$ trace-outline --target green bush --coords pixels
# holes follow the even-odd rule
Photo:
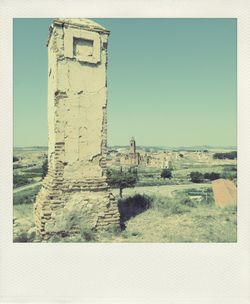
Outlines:
[[[232,151],[230,152],[215,153],[213,156],[214,159],[236,159],[237,157],[237,151]]]
[[[161,174],[161,178],[165,178],[164,179],[166,178],[171,179],[172,177],[172,173],[170,169],[165,168],[165,169],[162,170]]]
[[[193,183],[202,183],[204,181],[204,177],[202,173],[200,172],[194,171],[196,172],[191,172],[190,174],[190,178]]]
[[[120,199],[118,202],[118,208],[120,215],[121,226],[123,227],[124,226],[124,222],[137,215],[145,211],[146,210],[151,207],[152,200],[149,196],[145,195],[136,194],[136,195],[129,197],[125,199]]]
[[[219,173],[213,172],[209,173],[204,173],[204,179],[207,179],[212,181],[213,180],[219,179],[221,177]]]

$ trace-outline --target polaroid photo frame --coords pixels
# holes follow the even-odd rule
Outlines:
[[[250,180],[249,127],[249,63],[250,29],[249,2],[241,0],[236,2],[223,0],[219,4],[215,1],[140,1],[135,2],[115,1],[71,1],[66,3],[61,1],[38,1],[32,4],[29,0],[17,1],[12,0],[0,3],[0,64],[1,68],[0,73],[2,81],[0,114],[1,150],[0,168],[1,172],[0,189],[1,193],[0,218],[0,303],[14,302],[18,303],[33,302],[51,303],[55,302],[120,303],[205,303],[249,303],[249,259],[250,255],[249,238],[249,184]],[[237,242],[229,243],[61,243],[40,242],[36,243],[13,243],[13,188],[12,178],[13,122],[13,40],[13,18],[55,18],[65,18],[155,18],[237,18],[237,125],[238,179]],[[98,38],[85,34],[76,34],[74,43],[74,36],[68,36],[73,43],[66,51],[68,57],[92,64],[97,63],[101,55],[92,49],[99,45]]]

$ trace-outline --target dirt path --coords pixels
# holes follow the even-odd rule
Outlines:
[[[133,195],[137,193],[142,194],[146,194],[150,195],[155,194],[167,196],[171,196],[173,191],[178,190],[183,190],[195,188],[196,189],[207,188],[211,188],[211,184],[207,184],[204,183],[200,184],[194,184],[174,185],[169,185],[153,186],[139,187],[131,188],[127,188],[123,190],[123,195],[126,196]],[[118,189],[112,189],[112,194],[116,195],[120,194]]]

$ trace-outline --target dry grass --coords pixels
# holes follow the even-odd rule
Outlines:
[[[115,229],[106,232],[98,233],[92,238],[92,241],[101,242],[121,242],[148,243],[150,242],[158,243],[196,242],[237,242],[237,212],[236,207],[219,208],[211,203],[207,205],[199,203],[194,206],[190,205],[186,205],[186,197],[179,194],[174,197],[154,197],[150,208],[125,222],[126,228],[122,231]],[[28,205],[24,204],[14,206],[14,216],[19,224],[14,229],[24,232],[33,226],[32,204]],[[70,237],[66,239],[57,238],[53,240],[56,242],[86,242],[86,238],[82,237]]]
[[[236,211],[234,210],[221,209],[214,207],[200,206],[196,208],[192,208],[190,212],[179,214],[174,214],[166,216],[162,212],[152,209],[148,210],[134,218],[130,219],[127,223],[126,229],[118,236],[110,236],[102,240],[108,242],[155,242],[153,243],[171,242],[175,243],[180,242],[199,242],[203,243],[214,242],[237,242],[237,232]]]

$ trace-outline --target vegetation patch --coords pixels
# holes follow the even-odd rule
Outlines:
[[[237,151],[230,151],[232,152],[227,152],[215,153],[213,156],[214,159],[236,159],[237,157]]]
[[[110,186],[111,187],[115,188],[119,188],[120,194],[120,198],[122,198],[122,192],[124,188],[128,188],[133,187],[136,185],[137,179],[137,171],[122,171],[122,167],[121,170],[108,170],[107,173],[107,182]]]
[[[237,242],[237,206],[230,206],[223,208],[219,208],[215,206],[211,190],[206,189],[207,195],[209,199],[205,200],[197,201],[189,197],[190,192],[200,192],[195,188],[188,188],[190,189],[179,191],[175,191],[172,196],[163,196],[157,195],[151,196],[141,195],[137,195],[121,200],[126,205],[122,205],[126,227],[122,230],[116,227],[110,227],[108,231],[97,232],[91,229],[76,212],[69,212],[70,222],[67,223],[72,228],[81,222],[82,224],[75,235],[64,235],[54,234],[48,242],[132,242],[136,243],[141,242]],[[33,230],[34,225],[33,220],[33,204],[14,205],[14,226],[15,236],[14,240],[18,242],[34,242],[39,241]],[[136,205],[138,211],[136,214],[130,209]],[[61,225],[67,224],[66,221],[60,221]]]
[[[150,208],[152,203],[152,199],[149,196],[145,195],[136,194],[125,199],[120,199],[118,202],[118,208],[120,215],[121,226],[124,227],[126,221],[135,216],[143,212],[149,208]]]
[[[181,194],[177,194],[173,197],[156,195],[152,197],[152,200],[151,207],[159,212],[164,216],[169,216],[175,214],[182,214],[188,212],[190,212],[190,207],[195,207],[195,204],[190,200],[188,196],[182,193]]]
[[[39,191],[41,187],[41,185],[37,185],[31,188],[22,190],[17,192],[13,194],[13,205],[27,204],[31,204],[34,203],[36,196]]]

